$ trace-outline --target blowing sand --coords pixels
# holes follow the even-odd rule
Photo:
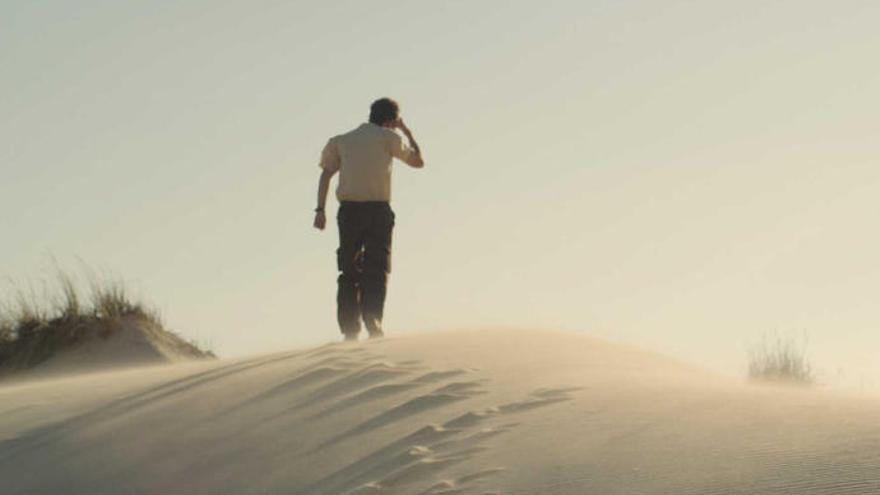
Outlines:
[[[0,386],[0,493],[11,494],[399,494],[431,495],[450,494],[880,494],[880,401],[820,391],[748,387],[656,354],[565,332],[500,331],[442,332],[352,344],[340,343],[241,360],[207,362],[130,370]]]

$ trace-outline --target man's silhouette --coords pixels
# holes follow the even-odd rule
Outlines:
[[[338,270],[337,319],[345,340],[357,340],[362,318],[371,338],[383,337],[382,322],[388,274],[391,268],[391,245],[395,216],[390,206],[392,160],[396,158],[415,168],[422,168],[424,164],[419,147],[410,131],[399,116],[399,106],[394,100],[383,98],[372,103],[368,122],[347,133],[332,137],[323,150],[320,162],[321,172],[318,190],[318,202],[314,224],[316,228],[323,230],[326,224],[325,207],[330,180],[336,173],[340,174],[336,194],[340,204],[337,216],[340,240],[337,255]],[[407,144],[395,129],[401,130],[408,140]]]

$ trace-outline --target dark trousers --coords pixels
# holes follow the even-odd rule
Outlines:
[[[367,324],[368,330],[373,331],[372,323],[381,324],[386,294],[387,281],[391,268],[391,245],[395,216],[388,202],[356,202],[342,201],[337,215],[340,243],[337,252],[337,262],[339,270],[337,300],[337,317],[341,331],[345,334],[359,334],[361,317]]]

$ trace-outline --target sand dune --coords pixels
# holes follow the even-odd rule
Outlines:
[[[572,334],[534,331],[438,332],[357,344],[340,343],[241,360],[208,362],[88,375],[0,387],[0,494],[190,493],[195,494],[588,494],[880,494],[880,401],[825,392],[748,387],[659,355]]]
[[[0,383],[114,369],[172,363],[203,359],[214,359],[214,354],[202,350],[173,333],[165,330],[159,322],[142,314],[132,314],[119,317],[100,319],[85,317],[71,322],[62,319],[52,320],[4,359],[0,355]]]

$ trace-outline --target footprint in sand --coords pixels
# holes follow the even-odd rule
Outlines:
[[[340,494],[401,493],[427,495],[449,495],[469,492],[471,487],[503,472],[504,468],[500,467],[463,474],[455,478],[437,479],[442,471],[471,459],[488,449],[487,444],[492,438],[513,431],[520,423],[483,424],[496,418],[521,413],[572,399],[572,393],[581,390],[576,387],[539,388],[521,400],[466,413],[451,419],[442,425],[428,425],[370,454],[315,483],[305,493],[320,495]],[[368,430],[436,407],[484,393],[485,380],[474,380],[448,383],[427,394],[412,399],[363,423],[334,440],[339,441]],[[418,491],[417,484],[428,486]]]
[[[308,419],[314,419],[331,415],[357,407],[361,407],[373,401],[399,394],[404,392],[435,383],[444,379],[466,374],[467,370],[455,369],[452,370],[429,372],[407,381],[381,384],[370,387],[353,395],[344,398],[311,415]],[[397,364],[406,364],[402,362]]]
[[[313,391],[298,404],[289,410],[293,411],[319,405],[329,400],[334,399],[379,383],[385,382],[408,375],[419,369],[412,366],[406,366],[385,361],[379,361],[368,365],[345,375]]]
[[[448,384],[425,394],[420,395],[371,418],[320,445],[316,450],[321,450],[344,440],[350,440],[354,437],[414,415],[457,402],[465,400],[478,395],[486,393],[481,387],[484,381],[473,381],[471,382],[460,382]]]

